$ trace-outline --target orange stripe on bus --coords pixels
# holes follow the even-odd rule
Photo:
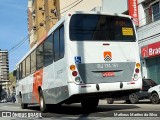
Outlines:
[[[39,94],[38,87],[41,87],[42,85],[43,73],[43,69],[40,70],[35,72],[33,78],[34,78],[33,83],[33,90],[32,97],[32,101],[33,103],[35,99],[39,102],[37,103],[41,102],[39,100]]]

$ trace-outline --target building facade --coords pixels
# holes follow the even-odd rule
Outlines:
[[[67,12],[74,11],[90,11],[96,8],[101,6],[101,0],[28,0],[28,32],[30,44],[30,48],[34,46],[39,40],[43,39],[51,28],[51,27],[55,25],[60,18],[64,16]]]
[[[58,18],[55,13],[56,5],[56,0],[28,0],[28,36],[29,34],[30,47],[33,47],[35,43],[36,44],[38,40],[43,39],[46,35],[50,29],[58,20]]]
[[[140,20],[143,24],[143,26],[140,26],[138,29],[138,34],[139,46],[141,50],[140,52],[142,61],[142,67],[143,77],[152,79],[158,83],[160,84],[160,46],[160,1],[158,0],[144,0],[144,1],[139,4],[139,5],[141,9],[139,12],[140,16],[141,14],[145,17]]]
[[[112,2],[109,0],[103,0],[102,10],[108,12],[119,13],[131,15],[133,19],[135,16],[136,20],[134,21],[137,25],[137,36],[139,44],[140,53],[141,59],[142,76],[145,78],[149,78],[160,84],[160,38],[160,0],[113,0]],[[138,16],[135,14],[136,12],[138,15]]]
[[[0,50],[0,83],[1,89],[7,89],[5,90],[9,89],[7,87],[7,85],[9,81],[9,68],[8,55],[8,51],[4,51]]]

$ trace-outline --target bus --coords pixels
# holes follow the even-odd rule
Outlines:
[[[17,80],[16,93],[18,100],[21,104],[22,109],[26,108],[31,104],[39,104],[42,112],[46,111],[48,106],[53,106],[57,105],[77,103],[81,103],[82,107],[84,110],[96,108],[98,105],[100,99],[118,97],[130,94],[140,90],[142,87],[142,80],[140,68],[140,60],[135,27],[130,16],[124,15],[99,12],[82,12],[78,11],[69,13],[58,21],[50,30],[44,38],[40,40],[34,47],[30,49],[28,53],[18,62],[14,71]]]

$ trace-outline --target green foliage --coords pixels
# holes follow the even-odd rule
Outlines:
[[[10,85],[8,86],[15,86],[16,84],[16,79],[13,75],[13,72],[9,73],[9,75]]]

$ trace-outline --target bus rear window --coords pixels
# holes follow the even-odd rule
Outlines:
[[[76,14],[72,16],[70,23],[69,31],[70,39],[73,41],[110,41],[129,42],[135,42],[136,39],[135,34],[134,28],[132,22],[129,18],[115,16],[101,15],[82,14]]]

